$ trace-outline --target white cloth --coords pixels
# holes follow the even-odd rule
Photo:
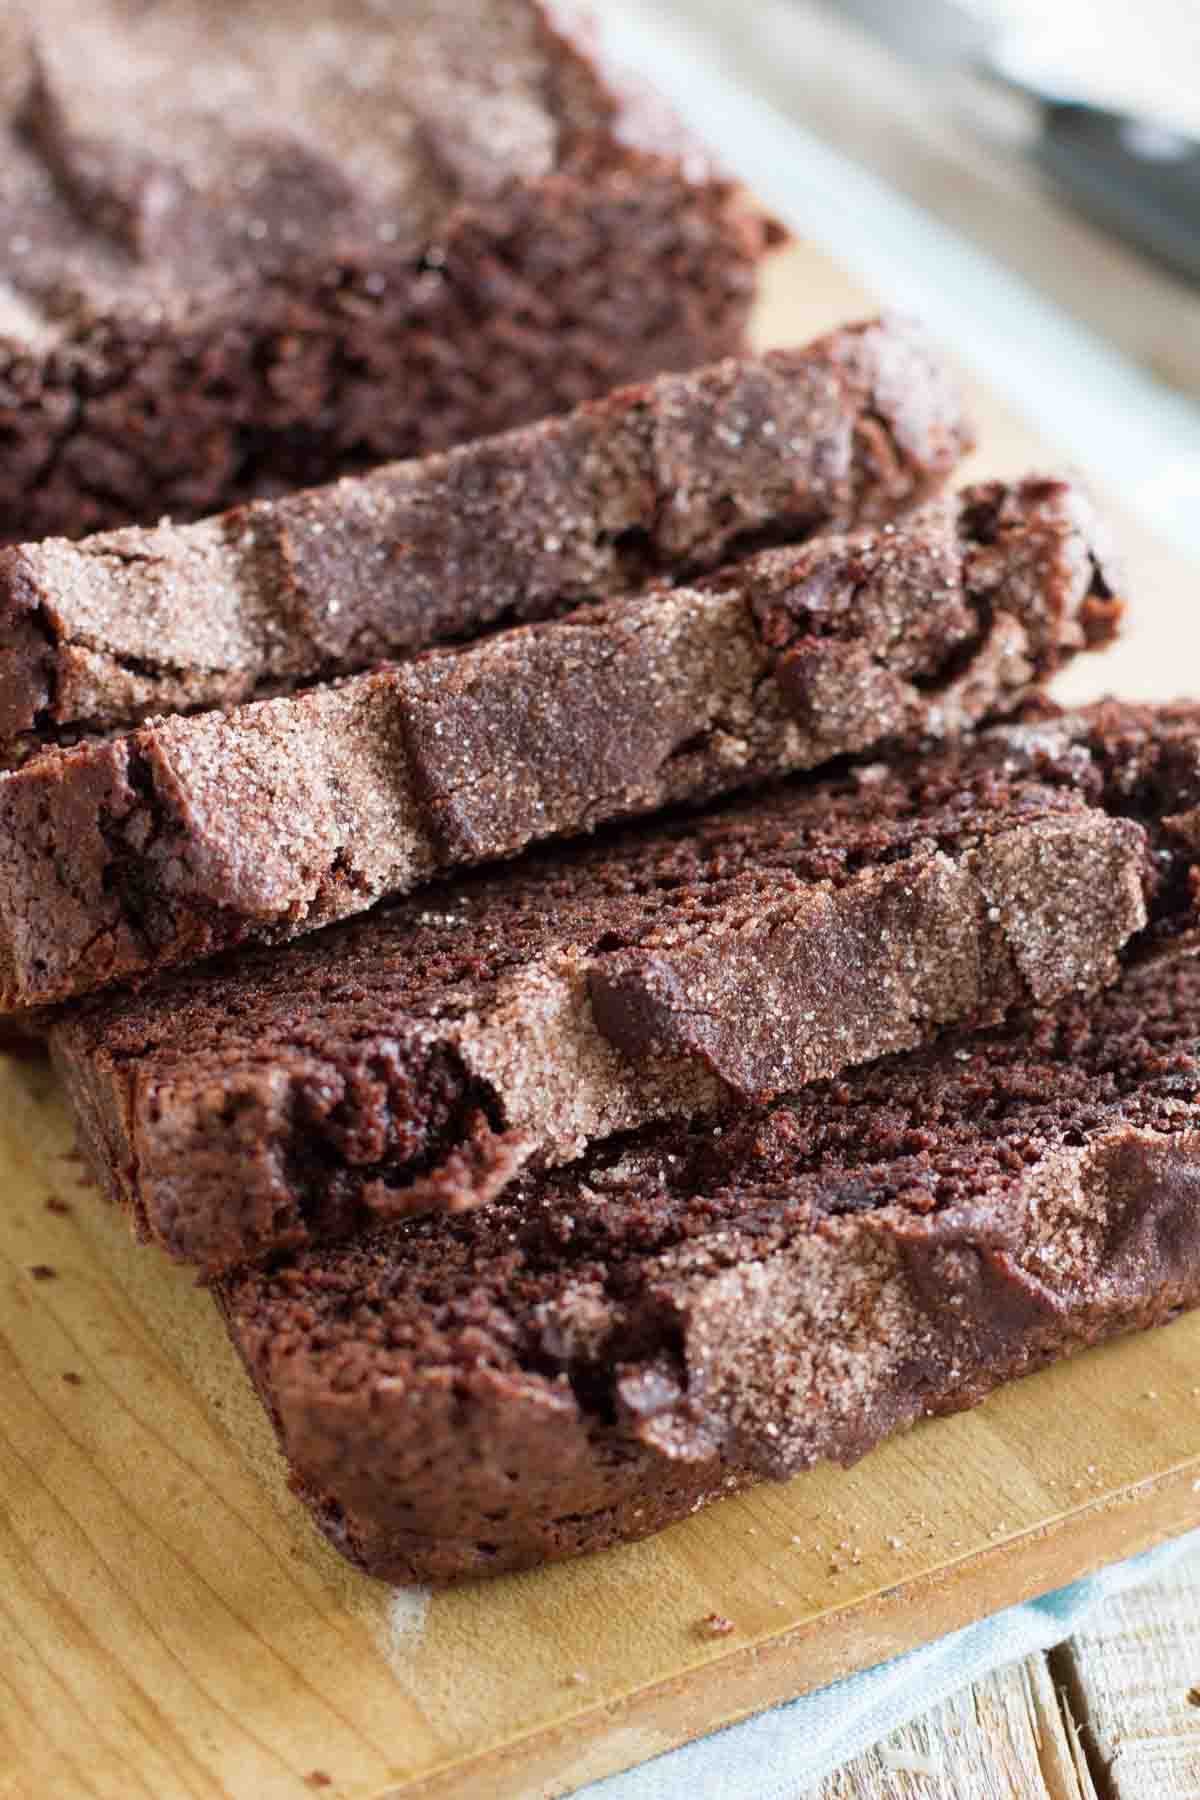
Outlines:
[[[576,1793],[575,1800],[726,1800],[799,1800],[806,1788],[957,1691],[1010,1662],[1047,1649],[1069,1637],[1096,1605],[1120,1591],[1156,1578],[1184,1557],[1200,1558],[1200,1530],[1028,1603],[1018,1605],[912,1652],[682,1747],[628,1772],[589,1785]]]

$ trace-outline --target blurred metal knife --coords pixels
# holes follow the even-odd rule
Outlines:
[[[929,67],[960,69],[1014,88],[1037,105],[1041,128],[1030,149],[1037,166],[1082,210],[1191,282],[1200,284],[1200,139],[1154,118],[1100,104],[1079,88],[1061,65],[1045,62],[1020,26],[1007,25],[997,8],[964,0],[835,0],[838,9],[911,61]]]

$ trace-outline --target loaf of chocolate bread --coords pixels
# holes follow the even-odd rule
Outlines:
[[[665,369],[692,367],[739,349],[761,254],[778,230],[653,106],[617,93],[564,9],[532,0],[162,0],[13,0],[0,17],[0,538],[25,539],[205,511],[516,425]]]
[[[501,634],[481,643],[233,711],[149,722],[128,737],[45,751],[0,780],[0,1007],[12,1009],[62,1000],[113,980],[205,956],[240,942],[293,938],[455,867],[510,855],[537,838],[586,831],[603,821],[706,798],[750,781],[905,740],[930,742],[1012,709],[1078,648],[1107,641],[1119,612],[1085,502],[1066,484],[1033,478],[1012,488],[991,483],[929,506],[902,525],[763,553],[726,569],[706,587],[664,590]]]
[[[1096,1000],[1073,999],[1004,1028],[880,1062],[765,1111],[704,1125],[663,1127],[603,1145],[568,1170],[521,1178],[501,1199],[467,1216],[400,1222],[341,1249],[310,1250],[263,1273],[234,1273],[216,1286],[230,1332],[275,1423],[297,1487],[329,1538],[361,1567],[392,1582],[441,1581],[521,1567],[644,1535],[753,1479],[786,1477],[822,1459],[851,1462],[899,1427],[976,1404],[1001,1383],[1105,1338],[1159,1323],[1200,1300],[1200,963],[1162,960]]]
[[[616,598],[658,579],[683,580],[746,546],[887,521],[939,488],[973,440],[956,385],[919,330],[884,319],[841,329],[811,345],[627,388],[569,415],[314,491],[257,503],[196,525],[117,530],[74,545],[59,538],[0,551],[0,759],[32,742],[121,726],[153,713],[235,703],[511,624],[560,613],[584,601]]]
[[[937,754],[786,785],[750,801],[601,837],[432,890],[279,950],[249,950],[129,994],[101,995],[66,1012],[51,1028],[52,1051],[76,1110],[82,1145],[100,1183],[168,1253],[208,1270],[350,1233],[392,1214],[468,1209],[503,1192],[519,1171],[570,1161],[607,1136],[665,1118],[694,1118],[784,1094],[884,1053],[918,1045],[954,1023],[993,1021],[1010,1008],[1102,988],[1126,961],[1192,945],[1200,810],[1200,707],[1146,708],[1113,704],[1008,726]]]

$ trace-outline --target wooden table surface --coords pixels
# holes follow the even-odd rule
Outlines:
[[[1199,1556],[1163,1580],[1132,1591],[1101,1606],[1083,1630],[1051,1652],[1026,1658],[961,1692],[795,1800],[983,1800],[1195,1800],[1200,1793],[1200,1560]]]

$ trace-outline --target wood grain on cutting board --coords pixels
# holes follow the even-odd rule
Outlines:
[[[921,1426],[849,1471],[823,1470],[725,1502],[646,1542],[552,1569],[439,1594],[393,1593],[351,1572],[318,1538],[286,1489],[272,1438],[208,1301],[186,1273],[129,1242],[123,1223],[81,1185],[62,1100],[41,1063],[0,1061],[0,1796],[266,1800],[301,1795],[552,1796],[1176,1533],[1200,1519],[1200,1314],[1018,1383],[972,1414]],[[1125,646],[1071,678],[1071,698],[1114,688],[1147,697],[1199,685],[1190,569],[1131,529],[1125,533],[1140,618]],[[819,256],[799,248],[776,261],[760,317],[761,342],[797,341],[871,304]],[[992,395],[978,394],[982,473],[1056,461]],[[713,1612],[733,1622],[731,1634],[713,1638],[702,1622]]]

